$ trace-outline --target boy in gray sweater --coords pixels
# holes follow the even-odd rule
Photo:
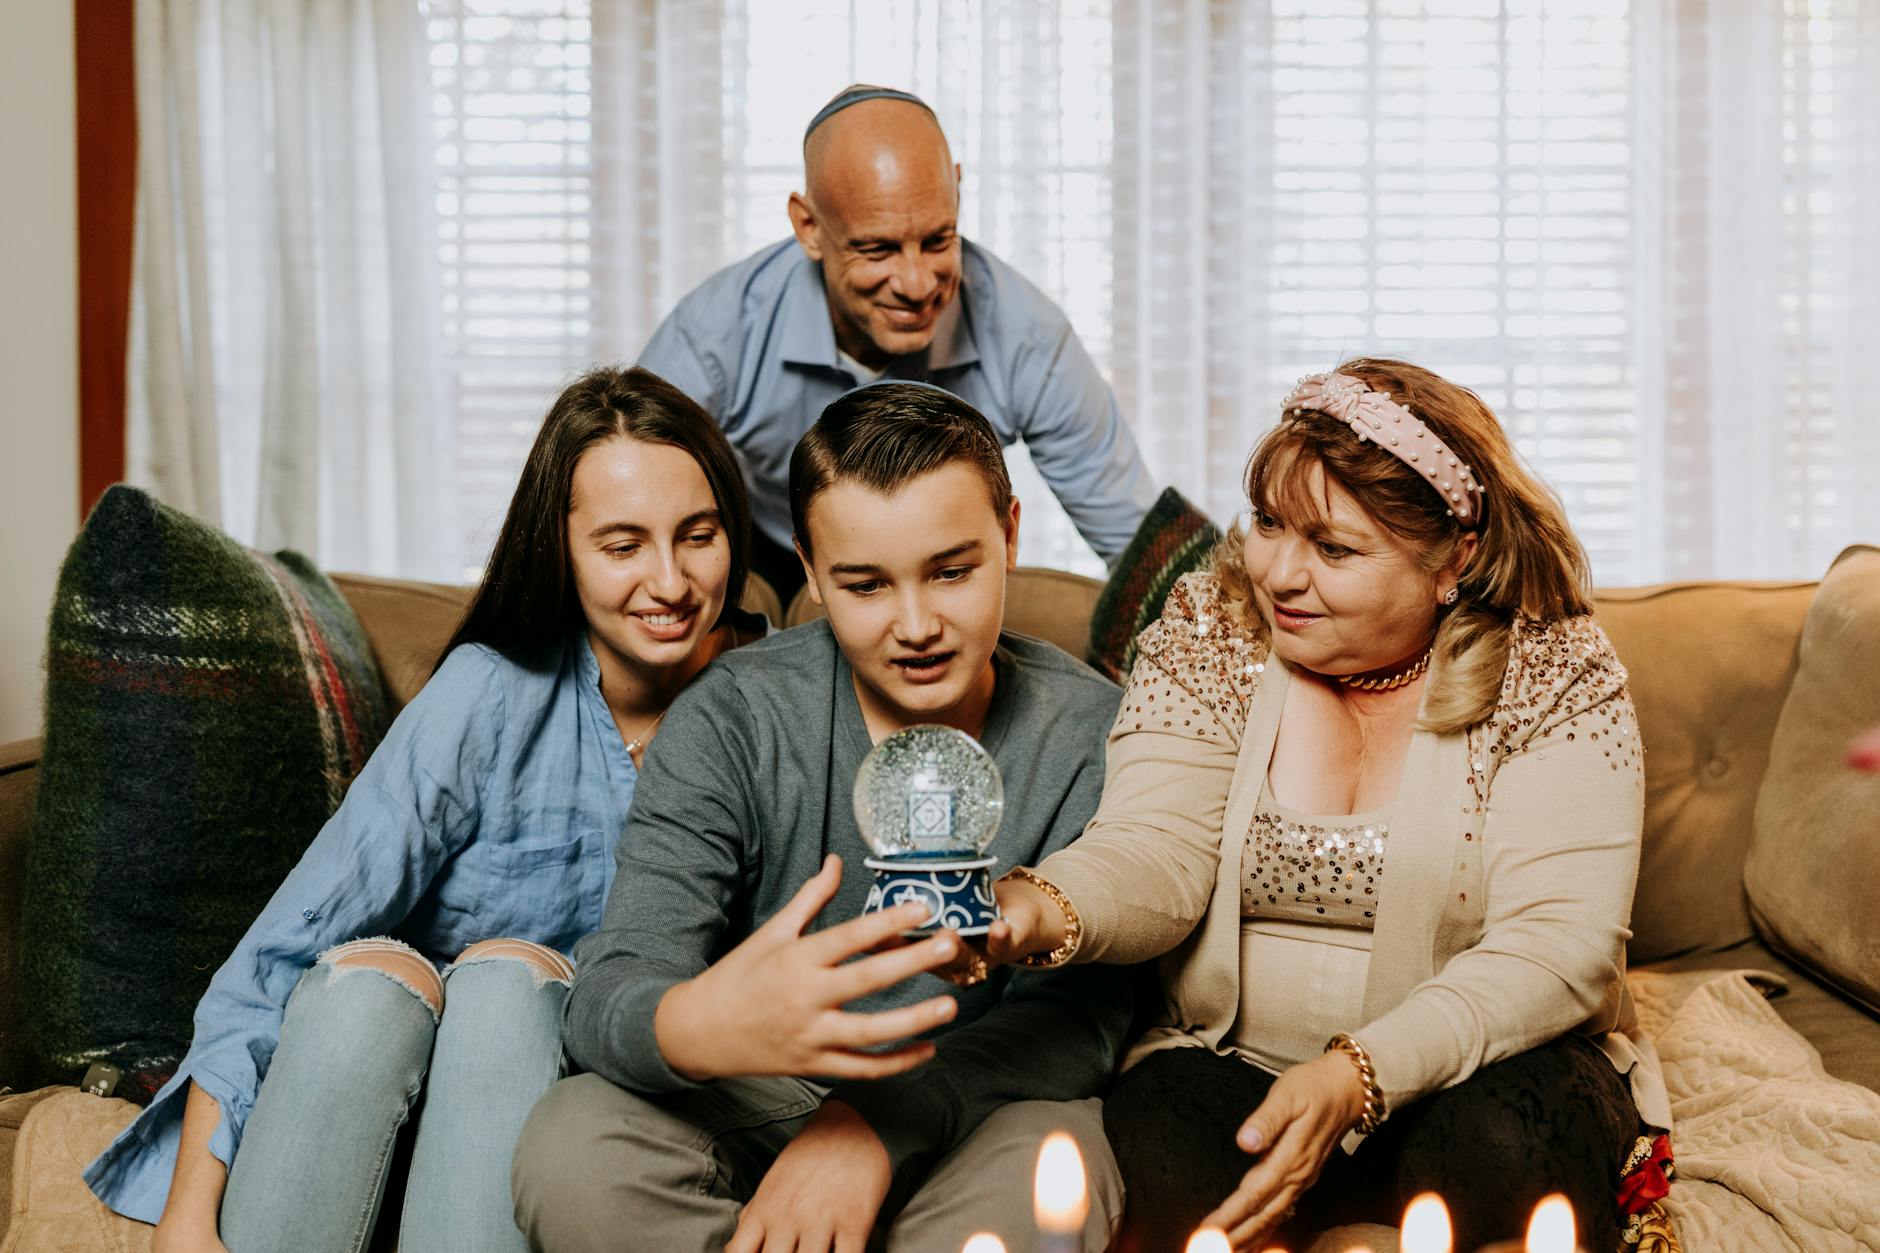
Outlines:
[[[513,1170],[518,1222],[535,1249],[776,1251],[955,1250],[977,1229],[1019,1240],[1032,1229],[1031,1170],[1043,1136],[1062,1129],[1078,1139],[1090,1183],[1085,1247],[1105,1247],[1122,1198],[1094,1098],[1117,1064],[1131,1009],[1126,973],[1100,965],[984,973],[951,934],[884,949],[926,913],[919,904],[862,916],[868,884],[850,799],[855,773],[874,744],[904,726],[940,722],[979,737],[1004,776],[1005,814],[991,852],[1008,866],[1033,864],[1077,837],[1097,806],[1118,689],[1051,645],[1001,631],[1006,575],[1015,565],[1018,512],[995,433],[970,405],[936,388],[895,382],[862,388],[834,402],[796,449],[791,468],[792,517],[811,592],[829,618],[722,656],[673,703],[638,783],[600,931],[580,944],[563,1037],[580,1074],[559,1083],[533,1111]]]

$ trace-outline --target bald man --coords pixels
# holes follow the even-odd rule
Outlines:
[[[930,382],[964,398],[988,418],[1005,446],[1023,439],[1034,462],[1088,543],[1108,563],[1115,562],[1157,494],[1114,397],[1060,309],[1013,269],[959,235],[960,172],[932,110],[908,93],[859,84],[839,94],[815,116],[805,134],[805,190],[788,198],[792,236],[718,273],[682,300],[642,352],[639,364],[669,379],[713,413],[746,463],[758,536],[755,566],[787,598],[805,577],[791,546],[787,483],[790,452],[827,404],[853,387],[885,377]]]

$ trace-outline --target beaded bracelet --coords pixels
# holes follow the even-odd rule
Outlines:
[[[1385,1097],[1377,1080],[1373,1064],[1365,1047],[1351,1035],[1342,1032],[1332,1036],[1325,1047],[1325,1052],[1338,1051],[1345,1053],[1357,1068],[1364,1094],[1363,1110],[1353,1128],[1361,1134],[1367,1136],[1376,1132],[1387,1116]]]
[[[1055,885],[1021,867],[1016,867],[1002,877],[1009,879],[1020,879],[1035,887],[1057,904],[1065,919],[1065,936],[1059,946],[1047,953],[1026,955],[1017,959],[1017,965],[1044,970],[1066,964],[1077,950],[1081,941],[1082,929],[1080,918],[1067,896]]]

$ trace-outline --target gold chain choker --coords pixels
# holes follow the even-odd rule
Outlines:
[[[1406,668],[1393,675],[1365,677],[1354,675],[1342,675],[1334,676],[1339,684],[1367,691],[1378,691],[1391,690],[1405,685],[1424,673],[1431,661],[1433,646]]]

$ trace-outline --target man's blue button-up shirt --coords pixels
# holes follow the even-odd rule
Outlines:
[[[933,341],[924,352],[891,360],[883,377],[931,382],[961,397],[985,415],[1005,445],[1023,440],[1037,468],[1085,539],[1106,562],[1115,562],[1157,494],[1112,392],[1059,308],[1009,266],[969,241],[962,241],[961,289],[940,316]],[[810,260],[791,237],[719,272],[685,297],[655,333],[638,362],[679,387],[714,415],[745,461],[756,525],[782,547],[791,543],[787,469],[794,446],[831,401],[866,380],[839,353],[819,264]]]

